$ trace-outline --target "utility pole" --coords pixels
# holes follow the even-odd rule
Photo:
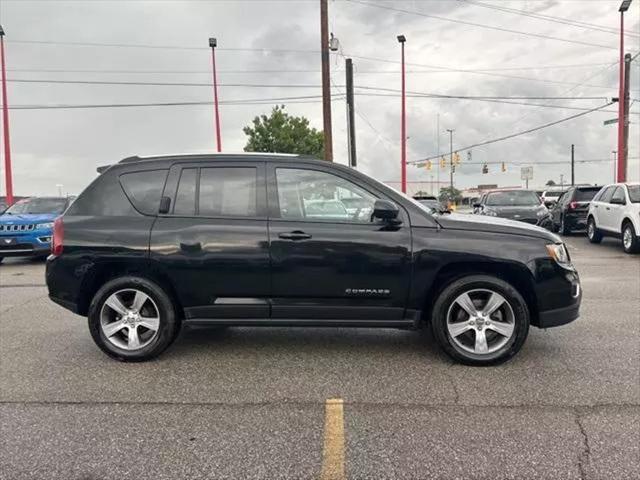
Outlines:
[[[406,194],[406,139],[406,101],[405,78],[405,46],[406,38],[404,35],[400,35],[396,37],[401,46],[401,87],[402,91],[401,106],[401,191]]]
[[[615,184],[616,180],[616,176],[617,158],[617,151],[615,150],[612,151],[613,157],[613,180],[612,180]]]
[[[453,158],[453,152],[452,141],[454,129],[446,129],[449,133],[450,137],[450,187],[452,191],[453,189],[453,165],[454,167]]]
[[[214,104],[215,129],[217,152],[221,152],[221,134],[220,130],[219,107],[218,101],[217,82],[216,60],[215,55],[215,50],[217,46],[217,38],[209,38],[209,45],[211,48],[212,62],[213,82]]]
[[[561,189],[564,190],[564,175],[562,174],[560,174],[560,177]]]
[[[619,159],[623,177],[620,181],[627,182],[628,158],[628,148],[629,126],[630,93],[630,82],[631,60],[632,62],[631,54],[626,54],[624,60],[625,69],[624,78],[624,105],[623,109],[624,113],[623,118],[623,128],[622,145],[623,143],[622,155]]]
[[[327,161],[333,161],[332,142],[331,96],[330,87],[330,73],[329,50],[328,15],[328,0],[320,0],[321,34],[321,51],[322,83],[323,105],[323,124],[324,146],[324,159]]]
[[[346,82],[346,98],[347,116],[349,164],[352,168],[357,168],[356,147],[355,124],[354,90],[353,77],[353,66],[352,59],[349,58],[345,60]]]
[[[574,144],[572,144],[571,147],[571,186],[575,186],[575,158],[574,154],[575,148]]]
[[[626,174],[624,163],[626,160],[624,146],[624,128],[625,112],[624,91],[625,93],[624,76],[624,13],[628,10],[632,0],[623,0],[619,8],[620,16],[620,31],[619,74],[618,129],[618,154],[617,177],[617,182],[624,182]]]
[[[0,56],[2,75],[3,126],[4,142],[5,166],[6,198],[8,207],[13,204],[13,187],[12,180],[11,155],[9,129],[9,121],[7,95],[5,58],[4,49],[4,37],[5,33],[1,25],[0,27]]]

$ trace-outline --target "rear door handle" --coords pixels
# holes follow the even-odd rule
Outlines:
[[[312,236],[301,231],[293,231],[291,232],[285,233],[281,233],[277,236],[282,239],[293,240],[299,240],[310,239],[313,237]]]
[[[606,207],[606,210],[610,210],[610,207]]]
[[[181,242],[180,245],[180,249],[186,252],[198,252],[202,250],[202,247],[200,242],[191,243],[187,243]]]

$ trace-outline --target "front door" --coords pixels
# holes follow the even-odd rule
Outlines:
[[[172,166],[164,195],[171,198],[170,213],[159,216],[152,229],[150,245],[150,256],[157,268],[169,278],[188,319],[227,318],[253,318],[260,319],[269,317],[269,263],[264,166],[262,162],[220,162],[181,164]]]
[[[358,181],[346,173],[336,173],[317,166],[293,166],[289,164],[268,164],[269,236],[272,270],[272,319],[370,320],[374,321],[401,320],[404,316],[411,275],[411,230],[407,214],[401,207],[400,218],[403,222],[395,227],[371,217],[375,199],[385,197],[373,187]]]

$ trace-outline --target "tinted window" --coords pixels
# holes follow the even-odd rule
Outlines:
[[[182,169],[179,181],[174,204],[174,215],[182,215],[191,216],[195,215],[196,195],[196,183],[198,170],[194,168],[190,169]]]
[[[160,199],[168,170],[156,170],[150,171],[127,173],[120,176],[120,180],[127,195],[132,202],[135,208],[142,213],[153,215],[157,214]]]
[[[599,201],[607,203],[609,202],[611,198],[616,187],[614,186],[610,186],[605,189],[599,198]]]
[[[127,198],[120,183],[115,175],[110,173],[104,173],[99,177],[72,203],[67,212],[67,215],[110,216],[125,216],[138,215],[131,203]]]
[[[23,214],[62,214],[67,204],[67,198],[28,198],[17,202],[7,209],[5,213],[14,215]]]
[[[205,168],[201,170],[200,178],[199,201],[198,214],[205,216],[232,216],[253,217],[257,215],[256,193],[257,187],[257,168],[231,167],[217,167],[215,168]]]
[[[628,185],[627,187],[629,196],[632,203],[640,203],[640,185]]]
[[[580,202],[586,202],[592,200],[596,194],[597,192],[598,194],[599,189],[577,189],[575,193],[574,200]]]
[[[494,192],[487,195],[486,205],[491,206],[530,206],[539,205],[540,203],[539,197],[533,191],[512,191],[508,192]]]
[[[545,198],[554,198],[559,197],[564,193],[561,191],[548,191],[544,193]]]
[[[611,198],[610,203],[611,203],[615,200],[619,201],[617,202],[622,204],[626,203],[625,195],[623,187],[617,187],[614,192]]]
[[[374,203],[376,198],[366,191],[347,180],[329,173],[311,170],[282,168],[277,168],[276,173],[279,205],[281,218],[290,219],[301,219],[345,221],[352,221],[366,223],[370,222]]]

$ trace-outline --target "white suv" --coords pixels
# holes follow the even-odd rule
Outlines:
[[[603,187],[591,202],[587,217],[587,234],[591,243],[600,243],[604,235],[621,237],[625,253],[632,253],[640,251],[640,183],[618,183]]]

